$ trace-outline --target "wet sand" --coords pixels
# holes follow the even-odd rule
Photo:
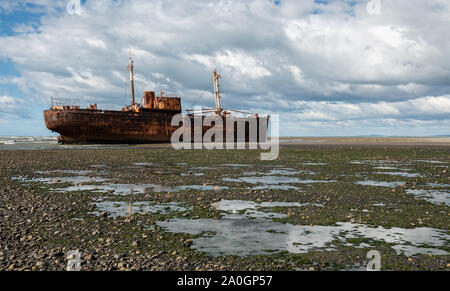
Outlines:
[[[393,138],[389,137],[383,138],[369,138],[347,137],[283,137],[279,139],[281,149],[292,149],[303,148],[313,146],[316,148],[333,147],[424,147],[450,147],[450,137],[431,137],[409,138]],[[77,145],[60,145],[56,142],[56,138],[45,137],[39,138],[27,137],[29,138],[9,138],[5,137],[0,140],[0,150],[79,150],[106,149],[150,149],[154,148],[161,149],[167,149],[172,148],[172,144],[153,144],[131,145],[122,144],[116,145],[99,145],[95,144]]]

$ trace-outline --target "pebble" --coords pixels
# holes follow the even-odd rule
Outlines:
[[[108,218],[108,212],[101,212],[102,219],[95,217],[81,221],[85,214],[96,209],[91,200],[97,194],[82,195],[78,193],[63,195],[59,195],[41,190],[34,192],[28,186],[21,189],[18,185],[10,186],[0,185],[0,202],[2,227],[6,226],[7,232],[0,232],[1,249],[0,254],[0,270],[61,270],[65,269],[67,251],[79,248],[86,262],[86,269],[99,270],[119,270],[123,271],[136,270],[214,270],[268,269],[277,266],[281,269],[286,267],[285,263],[274,263],[269,261],[267,265],[248,265],[248,259],[212,258],[192,255],[190,249],[185,254],[183,249],[175,251],[167,245],[174,242],[179,245],[192,246],[193,239],[180,239],[181,236],[160,236],[160,243],[154,241],[161,234],[160,229],[140,229],[144,225],[151,225],[159,219],[152,216],[144,218],[138,216],[127,225],[124,219],[116,219]],[[272,195],[270,191],[250,191],[248,200],[257,201],[279,201],[280,197],[276,193]],[[203,201],[197,205],[208,205],[212,201],[221,201],[216,197],[198,198],[197,193],[188,193],[193,201]],[[432,209],[431,213],[436,216],[431,220],[412,218],[406,224],[412,221],[419,225],[424,223],[433,225],[439,214]],[[313,225],[318,222],[309,218],[308,214],[314,218],[316,213],[311,213],[306,208],[302,217],[304,225]],[[320,200],[313,196],[309,201],[333,201],[332,208],[337,207],[340,200],[331,199],[320,193],[314,193],[321,196]],[[428,260],[433,264],[439,264],[439,268],[450,267],[449,263],[436,256]],[[27,175],[28,168],[21,164],[22,169],[10,163],[17,174]],[[243,198],[231,191],[222,196],[230,199]],[[54,240],[65,240],[57,250],[50,242]],[[142,253],[136,248],[129,247],[145,243],[145,247]],[[147,199],[159,199],[165,195],[147,195]],[[307,271],[316,271],[326,268],[319,264],[318,269],[307,267]],[[359,215],[350,216],[353,223],[359,220]],[[412,267],[417,267],[418,261],[409,257],[407,262],[417,262]],[[84,159],[78,160],[73,157],[73,163],[82,163]],[[355,201],[356,206],[367,201]],[[67,219],[67,213],[77,219]],[[174,194],[174,196],[183,199],[183,195]],[[190,218],[191,211],[183,215]],[[127,173],[123,173],[123,178],[128,178]],[[0,164],[1,170],[8,169]],[[120,167],[121,162],[117,161],[116,166]],[[290,217],[297,214],[289,212]],[[134,235],[125,237],[125,233]],[[105,239],[110,246],[104,244]],[[403,191],[400,187],[396,191]],[[398,196],[399,201],[404,198]],[[30,167],[33,171],[38,169]],[[143,240],[149,236],[151,239]],[[445,213],[440,216],[450,215]],[[11,170],[5,170],[7,174]],[[256,196],[265,197],[261,199]],[[10,205],[1,204],[5,202]]]

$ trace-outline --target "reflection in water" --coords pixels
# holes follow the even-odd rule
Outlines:
[[[282,213],[269,212],[265,210],[269,208],[280,207],[299,207],[314,206],[321,207],[324,205],[318,204],[302,203],[290,202],[265,202],[257,203],[252,201],[234,200],[222,200],[212,204],[212,207],[223,211],[230,212],[234,214],[238,213],[245,216],[249,218],[283,218],[288,216]]]
[[[27,178],[19,176],[20,177],[13,177],[12,180],[17,180],[25,183],[36,182],[41,182],[47,184],[69,183],[73,184],[92,183],[97,183],[106,181],[106,179],[98,177],[79,176],[67,177],[59,177],[37,178]]]
[[[387,175],[395,176],[410,177],[422,177],[422,175],[416,173],[398,172],[377,172],[374,174]]]
[[[312,205],[321,207],[324,205],[318,204],[303,203],[291,202],[261,202],[259,203],[251,201],[237,200],[222,200],[218,202],[212,204],[213,207],[219,210],[226,211],[231,211],[232,213],[236,213],[239,211],[253,209],[269,208],[278,207],[303,207]]]
[[[159,204],[154,202],[132,202],[110,201],[102,201],[100,202],[96,202],[94,203],[97,209],[96,211],[90,213],[90,214],[99,215],[104,212],[109,216],[113,218],[131,216],[134,214],[140,214],[157,213],[166,214],[170,212],[182,212],[187,210],[187,208],[181,206],[183,203],[163,203]]]
[[[361,181],[355,182],[355,184],[367,186],[372,186],[385,187],[389,187],[391,188],[400,186],[406,184],[403,182],[389,182],[377,181],[368,180],[364,181]]]
[[[447,162],[438,161],[432,160],[415,160],[414,162],[430,163],[431,164],[447,164]]]
[[[446,255],[449,253],[444,250],[435,248],[430,248],[420,247],[408,245],[396,245],[392,247],[392,248],[398,252],[396,253],[401,253],[408,257],[409,257],[420,254],[434,255],[437,256],[442,255]]]
[[[37,171],[34,173],[44,175],[48,174],[57,173],[73,175],[78,175],[82,176],[92,174],[90,173],[95,173],[91,170],[53,170],[49,171]],[[104,173],[103,171],[102,173]]]
[[[199,219],[195,220],[185,219],[174,219],[156,223],[168,232],[185,233],[201,236],[195,239],[192,248],[212,256],[229,255],[244,256],[262,254],[275,251],[287,251],[291,253],[306,253],[313,250],[333,250],[335,246],[332,241],[338,240],[345,244],[349,238],[365,238],[392,243],[398,246],[402,246],[406,244],[416,247],[414,253],[429,253],[429,248],[423,249],[419,246],[424,244],[435,247],[440,254],[449,254],[444,250],[438,247],[448,246],[449,238],[444,231],[428,228],[406,229],[397,228],[387,229],[381,227],[372,228],[365,225],[346,223],[339,223],[335,226],[302,226],[278,223],[271,220],[262,218],[250,219],[245,215],[231,214],[219,219]],[[405,249],[397,246],[397,254],[406,253]]]
[[[152,184],[107,184],[103,185],[85,185],[66,187],[68,188],[54,189],[56,190],[65,192],[76,191],[88,191],[108,193],[112,193],[121,195],[140,194],[148,193],[153,192],[176,192],[184,190],[216,191],[221,191],[228,188],[228,187],[209,185],[194,185],[172,186],[164,186]]]
[[[427,183],[427,187],[428,186],[436,188],[450,188],[450,184],[446,184],[432,183]]]
[[[248,164],[222,164],[222,166],[226,167],[237,168],[248,167],[252,167],[252,165]]]
[[[251,184],[263,184],[267,185],[280,184],[301,184],[322,183],[328,183],[337,182],[334,180],[302,180],[294,177],[276,176],[270,176],[256,177],[250,176],[252,177],[227,178],[221,178],[225,182],[241,182]]]
[[[401,170],[396,167],[380,166],[374,168],[374,169],[389,170]]]
[[[417,198],[425,200],[438,205],[444,203],[448,205],[450,205],[450,193],[442,191],[434,190],[415,189],[411,190],[409,189],[404,191],[408,194],[410,194],[416,196]]]
[[[299,191],[300,193],[301,189],[299,187],[288,185],[259,185],[261,186],[256,186],[249,189],[254,190],[290,190]]]

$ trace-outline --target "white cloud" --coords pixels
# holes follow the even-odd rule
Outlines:
[[[19,10],[45,13],[38,23],[24,23],[16,26],[17,35],[0,37],[0,58],[11,60],[19,70],[20,77],[0,77],[0,84],[15,84],[28,96],[45,101],[52,96],[71,97],[75,95],[84,102],[118,106],[128,102],[129,83],[126,69],[129,49],[133,52],[139,94],[146,90],[162,90],[181,95],[186,104],[205,99],[202,92],[210,92],[212,66],[215,60],[223,78],[222,85],[225,106],[244,110],[282,112],[296,120],[300,120],[337,127],[392,125],[381,121],[391,119],[413,123],[408,120],[445,120],[448,113],[448,94],[450,87],[450,33],[447,26],[450,15],[450,2],[441,0],[382,1],[381,15],[368,15],[366,8],[367,1],[332,1],[328,4],[321,4],[311,0],[298,1],[282,0],[278,7],[273,1],[254,0],[246,1],[193,1],[183,0],[149,1],[142,0],[122,1],[103,0],[86,2],[81,15],[69,15],[65,10],[66,1],[33,0],[29,6],[26,0],[0,2],[0,13],[12,13]]]
[[[93,39],[89,39],[87,40],[86,40],[89,46],[96,48],[106,49],[107,48],[104,42],[100,40]]]
[[[24,103],[24,101],[14,97],[6,95],[2,95],[1,97],[0,95],[0,113],[14,113],[14,112],[19,110],[20,108]]]
[[[271,75],[268,69],[264,67],[261,60],[258,60],[250,55],[240,52],[227,50],[222,54],[216,55],[216,59],[219,65],[220,65],[226,69],[236,70],[239,75],[247,76],[253,79],[257,79]]]
[[[298,110],[303,111],[300,113],[293,113],[297,120],[307,120],[312,121],[316,120],[323,121],[334,121],[359,120],[382,119],[390,118],[399,119],[408,119],[425,120],[436,117],[444,117],[450,120],[450,95],[435,97],[431,96],[400,102],[388,102],[366,103],[351,104],[341,102],[337,103],[325,102],[290,102],[286,107],[297,108],[292,111]]]

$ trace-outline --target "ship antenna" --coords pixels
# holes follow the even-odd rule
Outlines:
[[[214,62],[213,80],[214,84],[215,98],[216,107],[216,111],[219,115],[222,111],[222,110],[220,102],[221,97],[220,96],[220,91],[219,78],[221,78],[221,76],[217,73],[216,68],[216,63]]]
[[[132,59],[131,55],[131,51],[129,51],[129,64],[128,69],[130,72],[131,91],[132,99],[132,105],[135,105],[135,101],[134,86],[134,70],[133,72],[134,66],[134,61]]]

